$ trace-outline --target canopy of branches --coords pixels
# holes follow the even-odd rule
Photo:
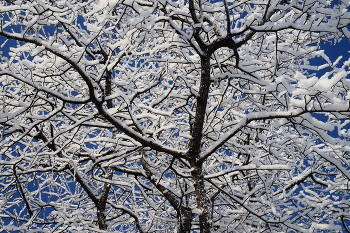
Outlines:
[[[350,232],[350,135],[349,129],[350,103],[349,57],[331,60],[320,46],[327,42],[334,43],[350,39],[350,1],[313,0],[27,0],[0,0],[0,109],[0,232],[294,232]],[[316,58],[321,62],[316,65],[310,61]]]

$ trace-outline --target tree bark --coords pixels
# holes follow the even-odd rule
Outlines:
[[[103,187],[103,190],[101,196],[97,205],[97,216],[99,228],[102,230],[107,230],[106,217],[105,212],[109,191],[110,193],[111,184],[107,183],[105,183]],[[111,180],[113,176],[113,169],[111,168],[109,168],[107,176],[108,181],[109,180]]]
[[[209,213],[208,208],[209,204],[205,189],[203,172],[202,163],[200,160],[200,150],[203,133],[202,133],[205,118],[210,84],[210,56],[206,55],[201,57],[201,80],[199,94],[197,98],[196,114],[194,123],[193,127],[192,138],[189,145],[189,150],[188,159],[192,169],[191,174],[193,179],[196,197],[197,207],[200,211],[199,218],[200,233],[210,233]]]

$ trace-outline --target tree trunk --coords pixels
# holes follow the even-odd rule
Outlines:
[[[210,56],[201,56],[201,81],[200,85],[199,94],[197,98],[197,104],[195,120],[193,127],[192,138],[189,147],[189,152],[188,156],[192,171],[191,173],[193,179],[197,203],[197,207],[200,211],[199,216],[199,224],[201,233],[209,233],[210,231],[208,204],[208,199],[206,193],[204,182],[202,163],[200,159],[201,144],[203,132],[202,133],[205,118],[210,84]]]

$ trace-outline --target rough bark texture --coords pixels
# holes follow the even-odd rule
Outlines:
[[[210,56],[201,56],[201,80],[199,94],[197,98],[196,114],[193,127],[192,139],[189,145],[188,161],[189,161],[192,170],[191,174],[193,179],[195,190],[196,195],[197,207],[201,212],[199,215],[199,220],[200,232],[203,233],[210,232],[208,204],[203,176],[202,167],[202,163],[199,158],[202,135],[203,125],[205,120],[206,114],[205,115],[207,104],[209,91],[210,79]]]

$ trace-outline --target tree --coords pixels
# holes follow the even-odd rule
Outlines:
[[[190,1],[116,0],[31,0],[0,0],[0,35],[3,40],[0,68],[1,96],[0,228],[2,232],[256,232],[350,232],[350,161],[349,148],[350,82],[348,78],[350,61],[331,61],[320,47],[322,43],[339,41],[344,37],[350,38],[350,1],[300,0]],[[314,65],[313,58],[323,59],[322,65]]]

